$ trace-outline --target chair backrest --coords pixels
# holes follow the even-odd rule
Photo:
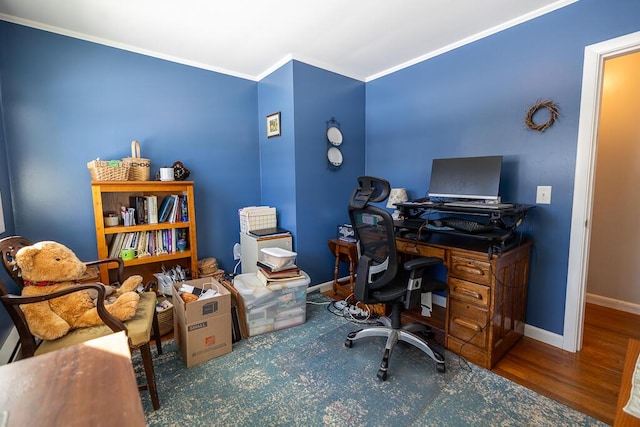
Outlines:
[[[11,236],[0,239],[0,248],[3,266],[8,274],[19,287],[21,291],[24,286],[24,284],[22,276],[15,259],[15,254],[23,247],[30,246],[34,243],[23,237],[19,236]]]
[[[21,290],[24,286],[24,282],[19,268],[15,260],[15,255],[21,248],[35,244],[22,236],[11,236],[0,239],[0,248],[3,266],[5,270]],[[105,263],[118,263],[117,276],[117,281],[112,284],[118,286],[123,283],[124,264],[122,260],[118,258],[108,258],[106,259],[94,260],[84,262],[87,267],[94,266]]]
[[[359,247],[360,253],[358,272],[354,292],[356,299],[366,303],[369,299],[369,290],[374,290],[382,288],[396,277],[398,270],[398,258],[395,241],[394,222],[388,211],[373,205],[371,203],[383,202],[388,197],[390,190],[390,184],[384,179],[367,176],[363,176],[358,179],[359,184],[351,196],[349,207],[349,215]]]

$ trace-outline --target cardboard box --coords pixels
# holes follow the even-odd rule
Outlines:
[[[174,307],[174,338],[187,367],[193,366],[232,351],[231,300],[230,292],[221,284],[213,278],[208,277],[175,283],[172,294]],[[179,295],[178,290],[184,283],[202,289],[214,289],[218,291],[218,295],[206,299],[185,303]]]
[[[248,333],[252,336],[287,328],[305,323],[306,319],[306,304],[307,288],[311,279],[303,272],[304,278],[285,283],[279,286],[268,288],[259,281],[255,273],[247,273],[236,276],[233,283],[242,298],[244,307]]]

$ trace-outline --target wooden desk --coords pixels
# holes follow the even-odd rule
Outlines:
[[[348,242],[336,238],[328,240],[328,244],[329,250],[334,254],[335,258],[333,289],[334,295],[339,295],[344,298],[348,297],[353,291],[353,287],[355,280],[355,267],[357,264],[358,259],[357,244]],[[348,287],[341,284],[338,280],[340,262],[348,262],[350,275],[349,278]]]
[[[614,426],[630,426],[640,426],[640,419],[623,411],[623,407],[627,404],[630,396],[632,385],[632,380],[637,360],[640,355],[640,340],[630,339],[629,342],[624,365],[622,381],[617,404],[616,416],[614,422]]]
[[[471,240],[453,240],[445,238],[436,238],[432,241],[420,241],[401,238],[396,238],[397,251],[406,255],[437,257],[442,259],[447,269],[447,299],[446,310],[434,310],[431,318],[421,316],[418,310],[412,310],[409,314],[413,320],[438,328],[445,327],[445,343],[446,348],[487,369],[491,368],[524,334],[530,251],[532,242],[527,241],[514,248],[490,255],[485,244]]]
[[[92,425],[115,426],[146,426],[145,419],[132,365],[128,341],[123,331],[57,351],[11,363],[0,367],[0,411],[8,411],[7,426],[88,426]]]

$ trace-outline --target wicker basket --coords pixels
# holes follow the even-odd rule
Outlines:
[[[225,274],[224,270],[220,269],[219,269],[215,271],[215,272],[207,274],[199,274],[198,278],[205,278],[210,277],[218,281],[224,280]]]
[[[129,176],[129,180],[134,181],[147,181],[150,177],[150,160],[145,158],[140,158],[140,146],[138,142],[134,140],[131,144],[131,151],[132,157],[127,157],[122,159],[123,163],[130,167]]]
[[[129,178],[130,166],[118,161],[108,161],[93,160],[87,163],[87,165],[91,175],[92,181],[127,181]]]
[[[218,271],[218,267],[216,258],[205,258],[197,261],[198,268],[199,277],[211,275]]]
[[[173,319],[173,307],[169,307],[157,313],[160,332],[160,335],[163,336],[173,331],[174,324]],[[172,299],[158,295],[157,299],[159,303],[165,300],[170,300]]]

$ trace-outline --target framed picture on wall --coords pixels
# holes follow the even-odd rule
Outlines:
[[[281,113],[277,112],[269,115],[266,117],[267,137],[269,138],[279,136],[281,135]]]

